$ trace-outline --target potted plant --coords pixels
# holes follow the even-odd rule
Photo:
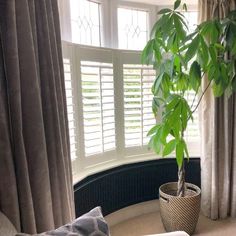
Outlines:
[[[185,175],[184,160],[189,158],[188,148],[184,135],[188,124],[193,118],[193,114],[197,109],[206,91],[211,88],[216,98],[226,93],[229,97],[236,89],[236,11],[231,12],[223,19],[215,19],[204,22],[197,26],[194,32],[188,33],[188,27],[186,19],[179,9],[187,10],[186,4],[181,5],[181,0],[175,1],[173,9],[165,8],[159,12],[159,18],[153,27],[151,34],[151,38],[148,42],[142,53],[142,62],[145,64],[152,64],[158,73],[152,87],[153,99],[152,109],[155,116],[161,113],[161,121],[154,126],[149,132],[150,139],[149,146],[158,154],[166,156],[175,151],[175,155],[178,167],[178,182],[162,185],[159,190],[160,196],[160,207],[162,220],[167,231],[179,230],[183,230],[190,234],[194,232],[199,215],[200,209],[200,189],[196,186],[185,182]],[[189,104],[186,95],[189,90],[194,91],[197,101],[197,105]],[[207,85],[203,90],[201,85],[203,80],[207,80]]]

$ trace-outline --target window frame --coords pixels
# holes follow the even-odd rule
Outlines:
[[[151,27],[155,22],[157,11],[157,6],[143,3],[139,3],[119,0],[112,0],[114,1],[106,0],[88,0],[94,2],[101,4],[101,20],[102,24],[101,39],[101,47],[114,48],[118,49],[118,30],[117,11],[119,7],[140,10],[149,12],[148,23],[148,35],[151,31]],[[60,15],[60,23],[62,40],[72,42],[71,22],[70,7],[70,0],[58,0],[58,3]],[[90,45],[85,45],[88,46]]]
[[[94,173],[125,164],[148,160],[153,160],[160,157],[155,154],[145,146],[125,147],[124,112],[124,100],[123,77],[123,64],[141,64],[140,59],[140,51],[121,49],[117,49],[118,45],[118,36],[117,11],[118,7],[122,7],[149,11],[149,34],[153,25],[156,20],[156,15],[159,10],[169,6],[157,6],[133,2],[116,0],[112,1],[106,0],[99,0],[93,1],[101,3],[101,9],[103,29],[103,47],[88,46],[71,43],[70,10],[69,0],[59,0],[59,11],[62,12],[61,17],[61,26],[62,40],[63,56],[70,59],[71,65],[71,76],[74,93],[75,108],[74,112],[77,119],[75,120],[76,128],[75,126],[77,141],[77,158],[72,161],[73,179],[76,182]],[[81,78],[80,67],[80,61],[88,61],[90,60],[95,61],[113,63],[114,93],[115,130],[116,140],[116,151],[110,151],[86,157],[84,156],[83,123],[83,113],[82,100]],[[190,156],[199,156],[199,148],[193,143],[189,143]],[[190,6],[189,11],[196,11],[197,7]]]
[[[63,54],[65,58],[70,60],[71,64],[71,74],[72,84],[74,88],[73,101],[74,99],[74,111],[76,119],[75,121],[75,125],[77,145],[76,149],[77,151],[77,158],[72,161],[74,181],[81,179],[85,176],[98,171],[128,163],[146,160],[151,160],[161,157],[158,156],[152,151],[148,149],[147,145],[126,147],[125,144],[125,132],[124,125],[125,121],[124,112],[124,96],[123,65],[128,64],[135,64],[140,65],[140,51],[111,49],[86,46],[65,42],[63,42]],[[105,152],[89,156],[86,157],[84,151],[84,137],[83,114],[82,91],[80,63],[82,61],[91,61],[109,63],[113,64],[114,97],[115,132],[116,148],[115,150]],[[189,143],[190,155],[196,157],[195,153],[199,150],[194,143]],[[174,156],[171,153],[169,157]],[[159,116],[156,120],[160,120]]]
[[[141,3],[132,2],[117,0],[116,1],[112,1],[111,6],[111,11],[112,19],[111,17],[112,22],[111,27],[111,42],[110,47],[119,49],[119,45],[118,38],[118,16],[117,11],[118,13],[118,8],[124,8],[138,10],[144,11],[148,12],[148,25],[147,29],[148,31],[148,35],[150,35],[151,30],[151,26],[154,25],[156,17],[155,18],[157,11],[157,7],[153,5]],[[124,49],[120,49],[121,50],[126,50]]]

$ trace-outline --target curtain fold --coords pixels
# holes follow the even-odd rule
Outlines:
[[[228,216],[236,217],[236,96],[234,93],[229,99],[225,96],[220,98],[214,98],[212,93],[209,89],[203,98],[200,109],[200,124],[202,148],[201,163],[202,210],[204,214],[212,219],[225,218]],[[230,10],[236,9],[236,0],[199,0],[199,22],[216,18],[221,18],[227,15]],[[203,90],[207,85],[206,77],[203,83]]]
[[[68,127],[61,46],[57,0],[42,0],[38,1],[32,0],[0,0],[0,30],[2,49],[1,72],[0,131],[0,165],[0,187],[0,208],[9,218],[19,230],[28,233],[42,232],[49,230],[71,221],[74,217],[73,189],[70,157]]]

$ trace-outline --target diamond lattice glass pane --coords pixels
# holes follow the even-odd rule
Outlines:
[[[147,41],[148,35],[148,12],[140,10],[129,9],[123,8],[118,8],[118,34],[119,48],[124,49],[128,49],[139,50],[143,49]]]
[[[101,7],[99,3],[94,2],[86,0],[70,0],[71,14],[72,39],[72,42],[81,44],[97,46],[101,46],[101,24],[100,15]]]

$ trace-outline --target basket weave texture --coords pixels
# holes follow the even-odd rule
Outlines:
[[[201,192],[200,188],[190,183],[186,183],[186,197],[176,197],[177,189],[177,182],[172,182],[163,185],[159,188],[160,204],[160,211],[163,224],[167,232],[176,231],[180,230],[192,235],[196,227],[200,212]]]

